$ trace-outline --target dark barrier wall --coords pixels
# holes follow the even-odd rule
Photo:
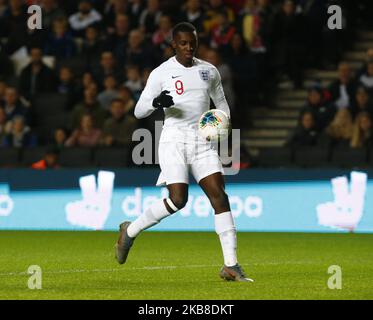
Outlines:
[[[98,175],[99,169],[71,169],[49,170],[13,169],[0,169],[0,183],[4,182],[8,184],[11,190],[59,189],[66,189],[79,188],[79,182],[77,177],[92,174]],[[309,181],[310,180],[330,180],[336,176],[350,175],[351,170],[340,169],[253,169],[251,170],[242,170],[236,175],[224,177],[227,183],[281,182]],[[154,186],[159,174],[159,169],[132,168],[130,169],[104,169],[115,172],[115,187],[140,186]],[[373,169],[371,170],[364,170],[368,177],[373,178]],[[195,181],[191,178],[191,184],[195,184]]]
[[[158,169],[118,169],[97,170],[64,169],[52,171],[39,171],[27,169],[0,170],[0,229],[75,230],[117,230],[118,224],[124,220],[133,220],[155,200],[162,197],[167,197],[167,189],[154,187],[159,173]],[[373,232],[373,201],[368,195],[373,193],[372,171],[320,170],[245,170],[234,176],[226,176],[226,186],[238,231],[290,231],[313,232]],[[188,205],[181,211],[159,224],[154,230],[214,230],[212,209],[206,197],[192,178]]]

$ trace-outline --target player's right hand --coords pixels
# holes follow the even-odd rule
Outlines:
[[[154,99],[152,104],[154,108],[168,108],[174,105],[173,97],[170,94],[169,96],[170,91],[164,90],[155,98]]]

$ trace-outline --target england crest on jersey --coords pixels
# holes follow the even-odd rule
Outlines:
[[[208,81],[210,78],[210,74],[209,70],[199,70],[199,72],[200,78],[204,81]]]

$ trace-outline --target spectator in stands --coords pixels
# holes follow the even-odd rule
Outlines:
[[[359,82],[368,90],[370,95],[373,97],[373,60],[371,60],[371,61],[367,63],[366,70],[366,71],[362,73],[362,74],[359,78]]]
[[[255,85],[251,88],[257,92],[255,104],[268,106],[272,103],[269,92],[272,92],[276,84],[276,78],[269,74],[271,70],[270,65],[270,39],[272,28],[273,13],[268,0],[256,1],[250,0],[246,0],[243,8],[240,13],[237,23],[239,31],[243,36],[245,43],[251,54],[251,58],[255,59],[256,72]]]
[[[368,50],[367,48],[365,59],[363,66],[361,66],[356,73],[356,78],[359,79],[361,75],[362,75],[367,72],[367,66],[372,60],[373,62],[373,48],[369,48]]]
[[[318,144],[319,134],[316,124],[315,119],[313,112],[306,111],[301,114],[298,125],[294,131],[290,135],[288,139],[284,145],[292,147],[309,146],[315,146]]]
[[[233,36],[227,56],[226,60],[232,71],[233,81],[233,86],[236,98],[237,112],[232,114],[232,121],[234,121],[237,116],[238,125],[244,127],[247,123],[250,102],[251,104],[258,101],[258,94],[256,66],[254,58],[252,54],[248,50],[241,35],[237,33]]]
[[[124,105],[125,111],[127,114],[128,112],[132,114],[135,106],[135,100],[133,99],[133,95],[130,89],[127,87],[123,85],[119,87],[118,94],[118,98],[121,99]]]
[[[190,23],[194,25],[197,30],[198,34],[202,35],[202,34],[204,30],[203,24],[204,18],[204,11],[201,5],[201,1],[199,0],[187,0],[185,4],[185,7],[182,9],[181,14],[178,20],[181,21],[185,21]]]
[[[147,5],[146,7],[142,12],[139,18],[139,25],[143,33],[147,36],[149,36],[155,32],[161,16],[162,14],[159,4],[159,0],[147,0]]]
[[[85,29],[84,37],[82,42],[81,51],[81,55],[85,61],[87,69],[91,69],[98,65],[99,65],[101,53],[104,51],[104,42],[100,38],[98,28],[93,25]]]
[[[111,101],[116,98],[118,97],[117,82],[115,78],[111,75],[110,75],[105,78],[104,83],[104,90],[98,95],[97,99],[100,104],[105,110],[109,110],[110,109]]]
[[[68,134],[67,130],[63,127],[58,127],[60,128],[56,128],[53,133],[53,139],[52,143],[54,147],[58,150],[60,150],[64,148],[66,140],[67,140]]]
[[[70,26],[76,36],[82,37],[86,28],[91,25],[100,23],[102,19],[101,14],[92,7],[91,1],[87,0],[80,0],[79,5],[78,11],[70,16],[69,19]]]
[[[152,42],[154,46],[162,50],[170,45],[172,40],[172,24],[171,17],[167,15],[162,15],[159,20],[159,22],[157,30],[153,33],[152,38]]]
[[[343,108],[338,110],[333,120],[330,124],[326,129],[326,133],[331,140],[332,145],[340,145],[344,146],[349,145],[352,135],[353,127],[353,123],[351,114],[347,108]]]
[[[5,137],[3,141],[3,146],[8,147],[32,147],[36,146],[36,137],[32,133],[29,127],[25,123],[25,118],[20,115],[16,115],[12,120],[12,124],[9,133]]]
[[[101,130],[95,127],[93,115],[89,114],[84,114],[81,118],[80,124],[79,128],[75,129],[69,138],[65,141],[65,146],[70,147],[74,146],[85,147],[94,147],[98,145],[101,138],[102,132]]]
[[[62,66],[59,71],[59,75],[57,87],[57,92],[61,94],[66,95],[68,98],[68,109],[72,109],[70,108],[75,104],[78,97],[78,93],[77,91],[73,73],[70,67],[64,66]]]
[[[106,112],[98,102],[97,99],[97,86],[92,85],[84,90],[84,98],[82,102],[77,104],[74,108],[71,115],[71,128],[78,128],[80,125],[82,116],[85,114],[91,114],[94,121],[97,127],[101,128],[106,116]]]
[[[137,120],[126,111],[126,107],[124,102],[120,99],[114,99],[111,104],[111,117],[105,121],[103,129],[103,138],[102,143],[107,146],[118,146],[125,145],[129,146],[132,142],[132,135],[135,130],[137,126]]]
[[[28,124],[30,120],[29,115],[29,109],[23,105],[20,99],[16,88],[11,86],[10,86],[5,89],[4,103],[3,101],[3,104],[4,110],[6,114],[8,120],[13,120],[14,117],[19,116],[23,116]]]
[[[5,15],[8,9],[8,1],[6,0],[0,0],[0,19],[1,19],[6,16]]]
[[[338,79],[331,83],[328,89],[330,93],[332,102],[338,109],[345,108],[349,107],[355,95],[356,88],[356,84],[352,77],[351,73],[351,69],[349,64],[345,62],[341,62],[338,67]]]
[[[136,65],[128,65],[126,69],[126,78],[127,80],[123,84],[131,90],[135,100],[137,101],[139,98],[143,88],[143,84],[140,71],[138,66]]]
[[[33,96],[40,93],[50,92],[55,90],[56,86],[56,78],[54,74],[53,70],[43,63],[42,58],[42,49],[34,47],[30,51],[30,56],[31,60],[29,64],[22,70],[19,79],[19,90],[21,95],[26,99],[30,101]]]
[[[288,75],[294,84],[295,88],[301,88],[303,83],[302,68],[302,63],[304,56],[304,50],[302,49],[304,46],[304,21],[301,15],[296,13],[294,1],[290,0],[285,0],[279,12],[274,16],[272,37],[273,43],[274,65],[280,75]]]
[[[19,0],[10,1],[9,2],[3,14],[2,23],[0,31],[0,38],[4,37],[8,37],[18,26],[23,24],[27,19],[27,9],[26,5],[23,1]]]
[[[231,41],[233,37],[236,32],[236,28],[229,22],[226,10],[222,10],[216,14],[216,23],[211,29],[211,38],[210,47],[217,49],[224,55],[227,51]]]
[[[258,13],[258,9],[256,5],[256,0],[246,0],[243,9],[240,11],[237,24],[238,24],[240,32],[241,32],[248,48],[254,48],[257,46],[257,42],[260,41],[260,37],[259,30],[260,22]]]
[[[148,67],[153,68],[155,65],[154,56],[153,58],[154,53],[152,54],[146,44],[144,40],[144,35],[142,31],[137,29],[131,31],[129,35],[128,48],[126,49],[125,56],[124,60],[126,64],[134,64],[144,68]]]
[[[124,55],[128,41],[129,34],[130,30],[130,20],[128,16],[124,14],[118,14],[115,19],[115,27],[113,32],[109,34],[105,42],[105,49],[112,52],[117,60],[120,61],[124,59]]]
[[[53,146],[48,146],[44,155],[42,159],[32,164],[31,167],[32,169],[41,170],[52,169],[56,169],[60,168],[60,165],[58,161],[59,159],[59,149]]]
[[[232,9],[235,14],[238,14],[242,9],[244,5],[245,1],[245,0],[224,0],[224,3]]]
[[[355,118],[357,114],[363,111],[365,111],[373,115],[373,107],[372,102],[365,87],[361,86],[356,91],[355,98],[352,103],[350,109],[351,115],[352,113],[353,118]]]
[[[25,2],[22,0],[14,0],[12,1],[6,1],[7,3],[4,9],[3,16],[3,17],[9,25],[5,25],[9,28],[12,29],[15,25],[20,24],[21,24],[22,17],[24,18],[27,11],[27,7]],[[4,31],[9,31],[8,29],[6,30],[1,30]],[[25,21],[24,19],[23,22]]]
[[[6,89],[7,87],[7,83],[4,81],[0,79],[0,104],[3,103],[5,96]]]
[[[127,12],[129,8],[129,1],[117,0],[111,0],[107,1],[104,2],[106,2],[103,9],[99,11],[102,12],[104,16],[103,20],[103,24],[106,29],[106,33],[110,34],[113,33],[115,26],[115,22],[116,18],[120,15],[126,15]]]
[[[139,22],[141,13],[142,13],[145,8],[145,1],[143,0],[132,0],[131,2],[130,0],[129,6],[127,10],[127,13],[130,19],[130,29],[135,29],[139,27]]]
[[[268,51],[269,41],[270,36],[272,31],[271,28],[272,25],[273,13],[268,4],[268,0],[263,0],[258,3],[254,0],[246,0],[243,8],[241,12],[239,17],[238,22],[239,29],[243,36],[247,45],[251,51],[257,54],[264,54]]]
[[[310,111],[314,113],[316,124],[319,130],[322,131],[328,126],[333,119],[335,115],[336,111],[334,104],[327,103],[325,102],[323,89],[319,85],[315,85],[308,90],[308,95],[306,105],[302,108],[301,113],[305,111]]]
[[[43,28],[49,31],[51,30],[53,21],[55,21],[62,18],[66,19],[66,15],[63,9],[60,8],[56,0],[41,0],[40,4],[42,9],[42,18]]]
[[[87,71],[85,72],[84,72],[81,78],[80,89],[82,98],[84,95],[84,93],[85,89],[86,89],[92,86],[92,85],[96,85],[97,87],[97,84],[94,78],[92,73]]]
[[[10,132],[11,126],[11,121],[8,121],[7,116],[3,107],[0,104],[0,147],[6,135]]]
[[[206,59],[209,63],[213,64],[218,70],[220,74],[223,87],[228,104],[229,104],[230,108],[234,110],[235,106],[235,94],[233,88],[233,78],[232,73],[230,68],[227,64],[223,62],[220,55],[216,50],[212,49],[207,52]]]
[[[373,146],[373,136],[372,121],[372,117],[370,113],[364,112],[360,112],[357,116],[355,120],[352,137],[351,138],[351,147],[356,148],[368,146]]]
[[[273,20],[274,12],[273,7],[270,3],[271,0],[258,0],[257,3],[256,13],[258,16],[260,21],[257,37],[260,37],[261,47],[262,45],[266,52],[270,51],[271,47],[270,43],[271,39],[270,38],[273,31]]]
[[[209,0],[209,4],[207,10],[205,14],[203,23],[205,32],[208,34],[215,25],[216,27],[218,16],[221,11],[226,11],[229,23],[233,23],[235,18],[233,10],[224,4],[223,0]]]
[[[121,81],[123,77],[121,76],[120,71],[114,56],[112,52],[106,51],[101,54],[101,56],[100,65],[98,69],[96,69],[95,76],[94,76],[100,86],[102,87],[105,78],[110,75],[112,76],[119,82]]]
[[[67,21],[63,18],[59,18],[61,19],[54,20],[52,24],[52,31],[49,35],[46,42],[44,49],[44,55],[51,55],[58,59],[71,58],[76,52],[76,46],[73,38],[70,33],[67,29]]]

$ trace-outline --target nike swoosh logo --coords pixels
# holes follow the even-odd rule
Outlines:
[[[180,75],[178,76],[172,76],[172,79],[174,79],[182,76]]]

